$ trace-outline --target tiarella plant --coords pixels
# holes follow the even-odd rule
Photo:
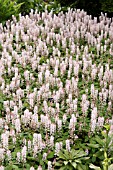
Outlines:
[[[64,14],[61,7],[55,15],[55,11],[44,7],[44,11],[34,10],[24,16],[20,13],[18,20],[13,15],[12,20],[8,20],[4,26],[0,23],[0,168],[5,169],[13,168],[24,169],[52,170],[56,168],[66,168],[66,167],[87,170],[94,165],[101,168],[107,168],[113,164],[112,155],[112,143],[111,136],[113,132],[113,119],[112,115],[113,107],[113,36],[113,21],[102,13],[98,22],[96,16],[94,19],[82,10],[69,8]],[[56,166],[56,160],[60,163],[59,167]],[[59,158],[61,152],[63,159]],[[45,4],[49,5],[46,1]]]
[[[58,154],[58,158],[56,158],[57,162],[56,160],[55,167],[58,167],[55,169],[64,170],[70,170],[68,169],[73,170],[75,169],[80,170],[87,170],[88,168],[88,166],[86,162],[89,158],[88,156],[87,158],[87,153],[83,152],[85,151],[79,150],[75,150],[73,149],[69,151],[65,150],[59,152]]]

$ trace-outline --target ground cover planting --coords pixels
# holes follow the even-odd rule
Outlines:
[[[99,170],[113,170],[113,94],[113,21],[105,15],[101,14],[98,23],[96,17],[93,18],[82,10],[69,8],[66,13],[60,12],[56,15],[46,10],[42,13],[31,10],[30,14],[25,16],[19,15],[19,21],[13,16],[12,21],[7,21],[4,27],[0,23],[0,170],[16,170],[20,169],[25,170],[75,170],[88,170],[92,169]]]

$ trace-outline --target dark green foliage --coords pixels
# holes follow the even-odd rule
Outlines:
[[[112,17],[113,15],[113,1],[111,0],[69,0],[53,0],[55,1],[47,0],[4,0],[0,0],[0,22],[5,23],[6,20],[11,19],[12,15],[18,16],[19,12],[20,13],[23,15],[30,14],[28,13],[32,10],[31,9],[35,10],[36,9],[39,11],[44,11],[45,9],[46,4],[47,6],[48,11],[54,10],[52,11],[57,14],[61,11],[61,10],[66,11],[68,6],[69,7],[80,9],[84,9],[88,14],[93,16],[94,18],[95,16],[100,17],[98,16],[102,13],[100,12],[107,13],[108,13],[108,17]]]
[[[39,5],[44,6],[45,2],[42,0],[17,0],[17,2],[18,4],[23,3],[20,9],[20,14],[21,12],[23,16],[24,15],[29,14],[29,13],[31,10],[31,9],[35,10],[33,9],[38,8]]]
[[[17,0],[18,5],[19,3],[23,3],[20,9],[20,11],[24,16],[24,14],[28,14],[29,13],[31,8],[33,8],[33,4],[34,0],[25,0],[27,1],[23,0]]]
[[[83,0],[78,0],[76,6],[77,8],[84,9],[86,11],[88,11],[86,12],[90,15],[97,16],[99,16],[101,11],[101,5],[99,1],[100,0],[88,0],[90,1],[86,0],[82,1]]]
[[[111,0],[69,0],[71,1],[65,0],[57,0],[58,4],[59,3],[63,6],[71,7],[79,9],[85,9],[83,10],[87,11],[88,14],[94,16],[94,17],[97,16],[97,17],[102,13],[100,12],[106,13],[107,11],[108,15],[108,16],[112,17],[113,15],[113,1]]]
[[[101,7],[102,11],[106,12],[113,13],[113,0],[100,0],[102,6]]]
[[[19,12],[19,10],[22,4],[21,3],[17,4],[16,1],[16,0],[15,1],[7,0],[0,0],[0,23],[3,22],[1,23],[5,23],[5,21],[11,19],[12,15],[18,16]]]

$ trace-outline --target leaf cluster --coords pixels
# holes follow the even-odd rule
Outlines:
[[[75,169],[80,170],[87,170],[87,164],[85,164],[85,161],[89,159],[89,157],[87,157],[87,155],[84,151],[80,150],[76,150],[72,149],[70,152],[66,150],[63,150],[59,152],[56,164],[55,163],[55,167],[59,167],[60,170],[69,170],[67,169],[73,170]]]
[[[0,24],[2,21],[3,25],[7,19],[8,20],[11,19],[12,15],[18,16],[18,15],[20,11],[19,11],[22,4],[23,3],[19,3],[19,5],[16,0],[15,1],[7,0],[0,0]]]

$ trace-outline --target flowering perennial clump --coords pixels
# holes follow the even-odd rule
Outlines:
[[[12,161],[21,168],[21,166],[27,169],[33,170],[35,169],[40,170],[44,169],[53,170],[55,160],[51,161],[49,157],[50,153],[54,153],[54,158],[58,155],[60,150],[63,148],[69,151],[74,147],[76,148],[76,144],[78,139],[84,140],[84,135],[91,137],[90,136],[100,132],[102,130],[105,123],[111,124],[110,135],[113,131],[113,120],[112,116],[113,112],[113,20],[105,15],[101,14],[97,23],[97,17],[93,18],[83,11],[70,9],[64,15],[62,11],[57,15],[47,11],[40,13],[31,11],[29,15],[23,16],[19,15],[19,20],[18,22],[14,16],[12,21],[7,21],[4,27],[0,23],[0,98],[1,96],[0,115],[0,169],[3,169],[11,163]]]

